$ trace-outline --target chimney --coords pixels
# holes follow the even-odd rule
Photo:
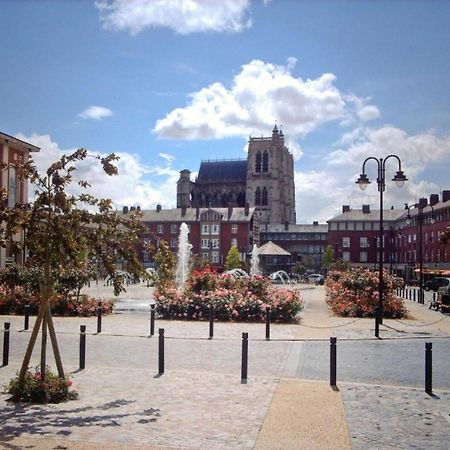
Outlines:
[[[157,212],[159,213],[161,210],[161,205],[159,204],[157,204],[156,209]]]
[[[135,206],[131,206],[130,208],[130,212],[137,210],[136,209],[136,207]]]
[[[425,208],[427,206],[428,202],[427,198],[420,198],[419,201],[419,208]]]
[[[362,205],[362,210],[363,214],[369,214],[370,212],[370,205]]]
[[[450,200],[450,190],[443,190],[442,193],[442,202],[445,202]]]
[[[129,210],[128,207],[129,206],[123,206],[123,211],[122,209],[123,214],[127,214]]]
[[[141,210],[141,206],[137,206],[137,211],[140,212]]]
[[[342,208],[342,212],[343,214],[349,212],[350,212],[350,206],[348,205],[343,205]]]
[[[284,224],[284,227],[285,231],[288,231],[289,227],[289,223],[287,220]]]
[[[429,202],[431,206],[433,206],[438,203],[439,203],[439,195],[437,194],[432,194],[431,193]]]
[[[182,206],[181,211],[181,215],[183,218],[186,214],[187,208],[186,206]]]
[[[230,204],[228,206],[228,219],[230,219],[232,215],[233,211],[233,206],[234,205]]]
[[[318,221],[313,221],[313,226],[318,226]]]
[[[245,216],[248,216],[249,214],[249,204],[247,201],[245,204],[244,212]]]

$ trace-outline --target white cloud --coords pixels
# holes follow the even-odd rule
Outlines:
[[[86,119],[98,120],[102,120],[103,118],[112,116],[113,112],[109,109],[105,107],[99,106],[90,106],[82,112],[77,115],[80,117]]]
[[[176,182],[179,176],[179,172],[171,167],[170,155],[162,154],[170,158],[166,158],[167,164],[160,166],[147,166],[135,155],[124,152],[114,152],[121,158],[117,163],[119,172],[118,176],[109,176],[103,173],[100,163],[93,164],[93,159],[89,158],[78,165],[76,175],[77,179],[85,179],[91,184],[90,193],[99,198],[111,198],[117,208],[127,205],[139,205],[144,209],[154,208],[158,203],[166,207],[176,207]],[[34,134],[30,136],[20,134],[16,137],[40,147],[41,151],[32,155],[39,170],[43,172],[64,154],[72,153],[76,148],[62,149],[53,141],[49,135],[42,135]],[[73,185],[70,192],[75,194],[81,191],[77,186]],[[91,151],[90,154],[95,155],[96,151]],[[30,188],[30,197],[32,194],[32,188]]]
[[[163,138],[172,139],[206,139],[265,134],[270,130],[277,119],[293,140],[303,137],[324,123],[344,118],[347,114],[345,97],[334,85],[336,79],[333,74],[325,73],[315,79],[304,80],[293,76],[292,72],[296,62],[296,58],[289,58],[285,66],[266,63],[260,60],[254,60],[242,66],[241,71],[235,76],[229,89],[219,82],[214,83],[190,95],[190,100],[187,106],[173,110],[163,118],[157,121],[153,131]]]
[[[100,12],[100,18],[104,28],[119,31],[127,31],[135,35],[147,28],[160,27],[169,28],[179,34],[187,34],[197,32],[240,32],[251,26],[251,20],[248,16],[247,11],[250,5],[250,0],[148,0],[98,0],[95,4]]]

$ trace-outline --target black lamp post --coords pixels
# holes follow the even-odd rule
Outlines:
[[[417,208],[418,243],[419,275],[419,303],[424,303],[423,280],[423,238],[422,234],[423,230],[424,214],[424,207],[429,206],[431,207],[431,212],[430,223],[434,223],[434,209],[432,205],[425,205],[420,202],[413,205],[408,206],[408,204],[405,204],[405,209],[407,209],[408,213],[406,218],[409,226],[411,223],[411,219],[410,212],[411,208]]]
[[[370,182],[365,171],[365,165],[370,160],[374,160],[377,164],[378,171],[377,174],[377,180],[378,190],[380,194],[379,240],[379,246],[379,323],[382,323],[383,313],[383,257],[384,253],[383,236],[384,232],[383,213],[383,193],[386,187],[385,180],[385,170],[386,162],[391,158],[395,158],[398,162],[398,170],[392,181],[394,181],[399,188],[401,188],[407,179],[402,170],[401,169],[401,160],[397,155],[391,154],[384,159],[371,156],[364,160],[360,176],[356,182],[362,190],[365,190]]]

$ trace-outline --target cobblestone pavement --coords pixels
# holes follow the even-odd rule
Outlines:
[[[450,445],[450,391],[440,391],[435,398],[428,396],[422,390],[384,386],[341,384],[340,389],[343,396],[346,415],[349,426],[352,445],[352,450],[391,449],[399,449],[448,450]]]
[[[249,449],[253,447],[280,380],[292,378],[327,381],[329,366],[329,336],[338,336],[338,384],[342,394],[353,448],[417,448],[436,449],[449,448],[450,379],[449,318],[415,303],[405,302],[412,313],[407,321],[385,321],[382,331],[383,341],[373,337],[373,319],[356,320],[331,317],[326,306],[322,286],[301,290],[306,302],[302,325],[272,325],[272,341],[266,343],[264,324],[243,324],[215,323],[214,340],[208,340],[208,322],[157,321],[155,329],[164,328],[166,336],[166,374],[157,377],[157,336],[149,337],[149,314],[117,314],[103,318],[102,334],[96,334],[96,318],[54,318],[66,372],[70,372],[80,396],[79,400],[60,405],[20,406],[7,403],[5,394],[0,398],[0,448],[33,448],[33,443],[21,446],[20,439],[64,439],[75,445],[86,443],[86,448],[109,447],[105,443],[114,441],[120,448],[129,446],[196,449]],[[23,318],[2,316],[0,322],[11,321],[11,346],[10,365],[0,368],[0,385],[6,383],[18,370],[30,333],[23,331]],[[424,340],[433,341],[434,383],[438,398],[431,398],[422,392],[423,375]],[[249,331],[249,379],[247,385],[240,382],[241,334]],[[78,372],[79,327],[86,323],[88,332],[86,369]],[[137,286],[130,289],[128,297],[147,301],[150,290]],[[103,298],[108,298],[108,288],[100,287]],[[31,364],[38,364],[37,350]]]

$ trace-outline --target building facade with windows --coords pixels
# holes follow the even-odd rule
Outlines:
[[[207,208],[188,208],[162,209],[159,204],[155,210],[140,210],[141,219],[147,229],[144,239],[152,244],[154,248],[158,248],[160,241],[164,240],[168,243],[171,250],[176,253],[178,249],[178,240],[181,224],[186,223],[189,228],[189,241],[192,246],[192,254],[197,255],[216,269],[223,269],[230,247],[235,246],[238,250],[244,263],[248,258],[254,243],[259,244],[259,230],[258,219],[254,208],[249,207]],[[153,267],[153,254],[140,250],[142,260],[147,267]],[[124,207],[122,213],[126,215],[135,212],[135,208]]]
[[[298,262],[303,263],[306,269],[317,271],[322,269],[323,254],[327,245],[328,225],[315,222],[312,225],[306,224],[269,225],[267,230],[261,230],[260,235],[261,244],[271,241],[278,245],[291,254],[287,262],[287,267],[279,267],[277,257],[268,258],[268,267],[278,271],[277,267],[292,273],[293,268]],[[285,259],[281,259],[281,263],[286,265]]]
[[[200,167],[198,175],[195,181],[191,181],[189,170],[185,169],[180,172],[180,177],[177,183],[177,208],[234,207],[244,207],[247,203],[256,210],[261,227],[265,228],[270,224],[283,224],[287,222],[292,224],[296,223],[295,200],[294,173],[293,157],[284,143],[284,134],[275,126],[270,137],[250,137],[247,160],[202,161]]]
[[[360,210],[351,209],[347,204],[342,207],[342,214],[334,217],[328,221],[328,243],[334,248],[334,259],[344,261],[354,265],[365,266],[374,270],[379,260],[379,231],[379,210],[371,210],[369,205],[363,205]],[[383,262],[387,264],[395,264],[395,250],[396,222],[405,214],[404,210],[399,210],[392,209],[383,211],[384,217],[384,253]]]
[[[20,177],[17,172],[17,165],[21,164],[27,161],[31,152],[39,152],[40,148],[31,144],[4,133],[0,132],[0,158],[7,168],[0,171],[0,177],[1,189],[5,196],[2,207],[12,207],[18,203],[24,203],[28,201],[28,181]],[[21,264],[25,258],[24,254],[15,256],[11,253],[10,249],[7,245],[6,248],[0,248],[0,268],[15,262]],[[16,239],[23,239],[23,235],[18,235]]]

